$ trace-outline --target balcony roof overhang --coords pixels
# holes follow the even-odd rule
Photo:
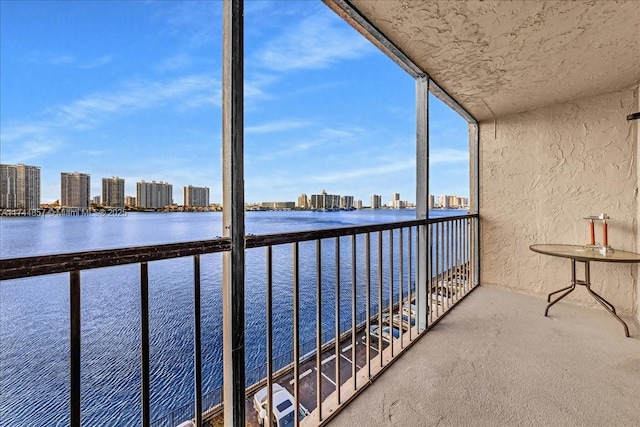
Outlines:
[[[390,43],[386,47],[409,60],[408,71],[415,75],[427,74],[466,111],[477,120],[481,121],[576,99],[631,87],[640,83],[640,10],[637,1],[457,1],[445,0],[433,1],[411,0],[383,1],[357,0],[324,0],[344,17],[343,9],[352,7],[371,27],[359,25],[347,13],[346,20],[381,47],[370,29],[380,32]]]

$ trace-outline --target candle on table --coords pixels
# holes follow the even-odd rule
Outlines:
[[[595,234],[594,223],[593,219],[590,219],[589,221],[590,233],[590,245],[595,245]]]
[[[608,225],[606,221],[607,220],[603,221],[603,244],[604,246],[608,246]]]

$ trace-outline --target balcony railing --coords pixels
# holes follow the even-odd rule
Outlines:
[[[275,382],[285,380],[297,407],[304,406],[311,414],[304,419],[304,424],[323,424],[355,395],[368,386],[391,363],[436,323],[450,309],[478,284],[477,214],[455,217],[246,237],[247,263],[263,263],[261,281],[264,285],[264,335],[249,337],[265,343],[257,350],[264,363],[245,371],[248,400],[255,391],[266,386],[270,390]],[[175,425],[190,419],[201,426],[203,414],[208,419],[222,413],[222,388],[202,394],[202,367],[200,265],[200,255],[230,251],[229,239],[219,238],[214,240],[0,260],[0,281],[69,272],[70,309],[70,383],[69,406],[71,426],[79,426],[81,417],[81,271],[97,268],[139,264],[140,312],[141,404],[142,424],[158,426]],[[178,407],[170,413],[152,422],[150,407],[149,295],[149,264],[161,260],[188,257],[193,259],[193,303],[194,401]],[[291,317],[276,323],[274,315],[274,298],[284,298],[291,301]],[[431,279],[417,283],[420,262],[427,266],[426,276]],[[272,401],[268,398],[267,413],[272,413]]]

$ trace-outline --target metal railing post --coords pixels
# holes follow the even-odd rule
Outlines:
[[[244,304],[245,235],[244,214],[244,175],[243,158],[244,150],[243,131],[244,93],[243,89],[244,69],[244,42],[243,38],[244,24],[243,16],[244,12],[244,0],[228,0],[223,2],[223,53],[222,94],[223,208],[223,236],[230,238],[230,251],[223,254],[223,370],[225,418],[225,427],[245,427],[245,379]]]

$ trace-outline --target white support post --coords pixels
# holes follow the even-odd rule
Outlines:
[[[417,133],[416,148],[416,213],[417,219],[428,219],[429,183],[429,130],[428,111],[429,79],[428,75],[416,78],[416,110],[417,114],[416,129]],[[418,331],[423,332],[427,326],[427,300],[428,296],[427,287],[430,280],[430,266],[428,262],[429,257],[428,246],[428,225],[419,226],[417,238],[418,249],[417,256],[416,297]]]

